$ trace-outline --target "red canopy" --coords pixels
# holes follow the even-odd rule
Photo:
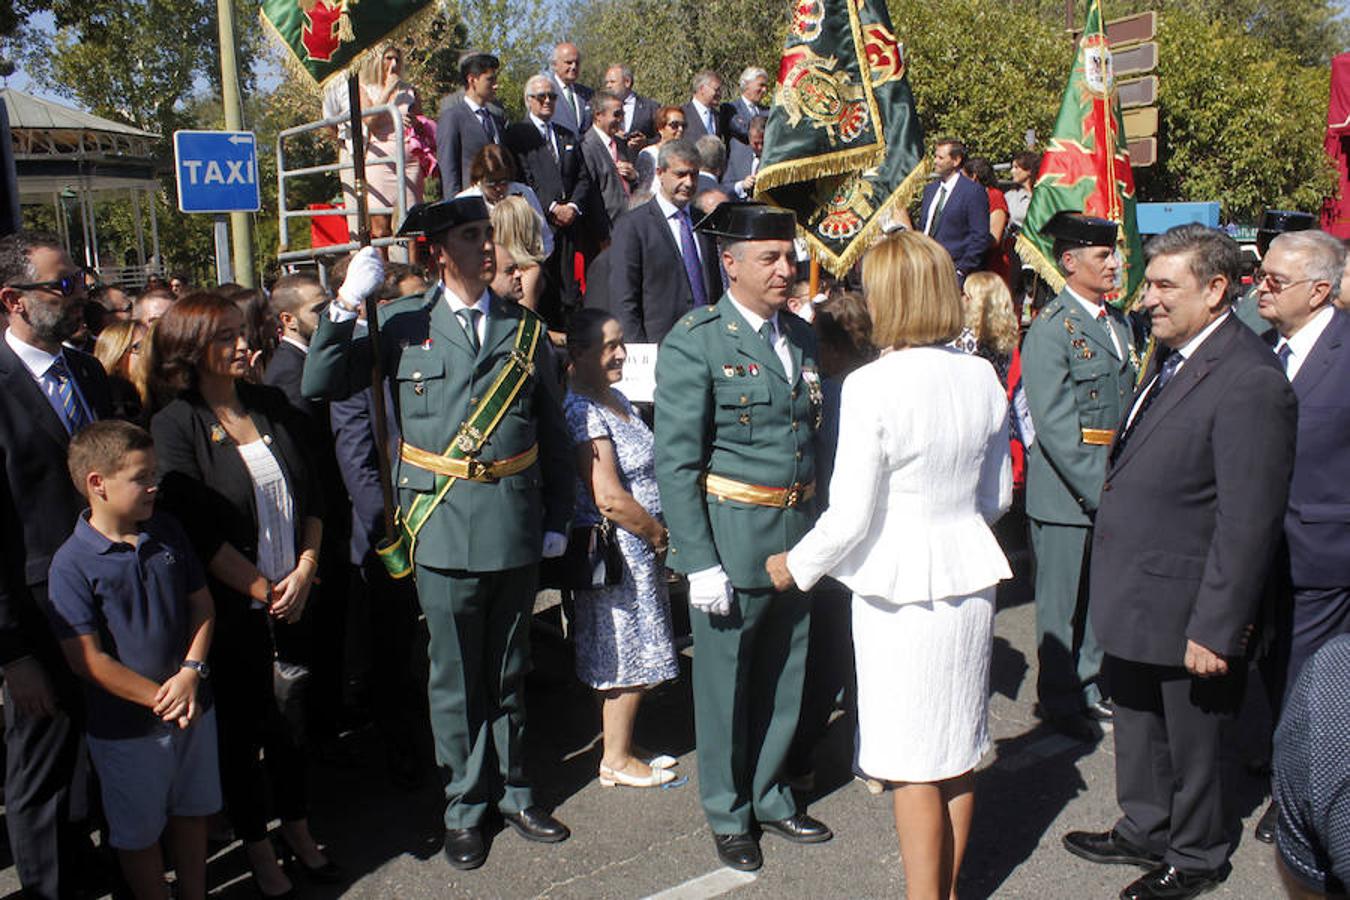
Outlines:
[[[1350,53],[1344,53],[1332,58],[1330,74],[1331,80],[1328,121],[1324,142],[1325,149],[1335,164],[1338,172],[1338,185],[1336,191],[1324,201],[1321,222],[1322,228],[1338,238],[1350,238]]]

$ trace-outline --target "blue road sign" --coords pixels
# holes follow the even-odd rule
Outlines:
[[[180,212],[192,213],[257,212],[260,207],[260,198],[255,134],[248,132],[179,130],[174,133],[175,163]]]

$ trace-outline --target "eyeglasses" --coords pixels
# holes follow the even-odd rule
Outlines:
[[[87,290],[82,275],[68,275],[58,279],[40,282],[11,284],[7,286],[20,290],[45,290],[58,293],[63,297],[70,297]]]
[[[532,98],[544,102],[556,101],[558,96],[556,92],[542,92],[529,95]]]
[[[1254,284],[1259,285],[1268,281],[1272,293],[1280,293],[1289,288],[1300,284],[1318,281],[1320,279],[1309,278],[1292,280],[1267,272],[1262,269],[1258,269],[1253,273]]]
[[[682,129],[686,128],[687,124],[685,121],[675,120],[666,122],[666,127],[674,129]]]

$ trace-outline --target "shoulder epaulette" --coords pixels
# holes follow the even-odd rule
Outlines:
[[[705,324],[715,321],[720,318],[720,313],[715,305],[707,305],[693,310],[680,319],[679,325],[687,330],[691,330]]]

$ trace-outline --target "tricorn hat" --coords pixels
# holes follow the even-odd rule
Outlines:
[[[796,216],[791,211],[756,202],[727,201],[720,204],[699,222],[697,227],[700,232],[721,239],[735,241],[775,240],[794,240],[796,233]]]
[[[418,234],[432,236],[460,225],[489,219],[490,215],[486,204],[480,196],[469,196],[452,198],[430,203],[417,204],[410,209],[398,232],[399,237]]]
[[[1114,248],[1118,235],[1118,224],[1110,220],[1067,211],[1059,211],[1047,222],[1042,231],[1058,242],[1077,247],[1105,246]]]
[[[1317,218],[1309,213],[1285,210],[1266,210],[1263,214],[1257,233],[1256,242],[1259,250],[1263,256],[1273,238],[1282,233],[1306,230],[1316,227]]]

